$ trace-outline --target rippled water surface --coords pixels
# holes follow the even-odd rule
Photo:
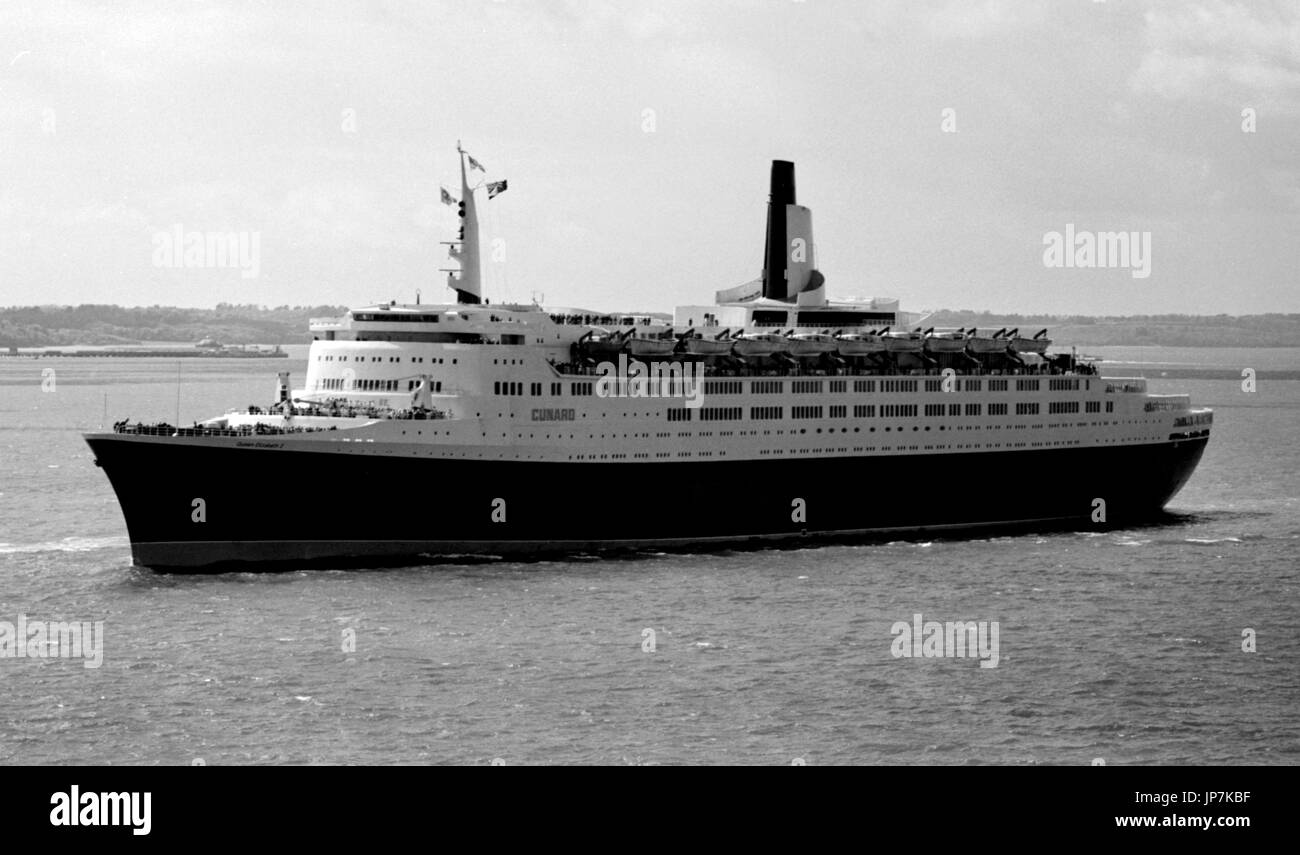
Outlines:
[[[1215,434],[1197,473],[1172,503],[1169,524],[1119,531],[554,562],[453,564],[382,571],[167,577],[131,568],[124,524],[107,480],[94,466],[79,431],[124,417],[189,421],[271,397],[277,369],[303,376],[304,360],[195,361],[175,362],[130,359],[0,360],[0,619],[104,621],[103,663],[94,669],[75,659],[0,658],[0,763],[234,763],[731,763],[747,764],[946,763],[1296,763],[1300,758],[1300,643],[1293,629],[1300,593],[1300,380],[1261,381],[1254,394],[1227,380],[1159,380],[1159,365],[1300,369],[1296,350],[1093,349],[1130,371],[1149,363],[1155,391],[1186,391],[1216,410]],[[1000,662],[982,669],[975,659],[894,658],[891,626],[918,613],[926,619],[999,621]],[[327,471],[320,483],[284,501],[313,503],[330,494]],[[951,501],[996,501],[978,485],[958,485]],[[717,502],[745,501],[743,493],[720,486]],[[1246,628],[1254,630],[1258,653],[1241,651]],[[1052,490],[1052,472],[1036,484],[997,487]],[[664,513],[708,513],[697,508],[664,508]]]

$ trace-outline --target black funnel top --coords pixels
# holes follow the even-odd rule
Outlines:
[[[795,178],[794,163],[780,160],[772,161],[764,264],[762,280],[762,293],[764,297],[784,300],[788,298],[787,261],[789,251],[786,224],[786,205],[796,204]]]

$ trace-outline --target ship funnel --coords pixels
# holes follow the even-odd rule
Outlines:
[[[794,166],[792,162],[776,160],[772,162],[770,177],[770,190],[762,283],[762,295],[767,298],[787,300],[786,261],[787,230],[786,207],[795,203],[796,195]]]
[[[807,305],[825,305],[824,277],[817,271],[810,209],[796,204],[795,171],[793,162],[777,160],[772,162],[762,287],[762,297]]]

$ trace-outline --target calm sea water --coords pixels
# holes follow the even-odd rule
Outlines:
[[[78,432],[119,418],[191,421],[271,397],[277,369],[305,373],[302,349],[289,361],[197,361],[177,362],[126,359],[0,360],[0,619],[104,621],[103,663],[92,669],[73,659],[0,658],[0,762],[12,764],[366,763],[835,764],[891,763],[982,764],[1297,763],[1300,755],[1300,640],[1294,630],[1300,590],[1300,380],[1260,381],[1256,393],[1243,393],[1238,380],[1154,380],[1154,391],[1185,391],[1217,410],[1214,436],[1196,475],[1172,503],[1173,523],[1123,531],[535,563],[454,564],[381,571],[166,577],[132,568],[120,509]],[[1000,663],[988,670],[972,659],[893,658],[891,626],[917,613],[929,619],[999,621]],[[1300,370],[1300,350],[1091,348],[1122,367],[1195,366]],[[324,480],[285,502],[314,502],[329,493]],[[972,484],[954,501],[991,501]],[[1246,628],[1256,631],[1257,653],[1241,651]],[[1027,489],[1052,490],[1052,473],[1046,472]],[[708,513],[706,508],[664,508],[664,513]]]

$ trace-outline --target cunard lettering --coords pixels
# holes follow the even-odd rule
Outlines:
[[[571,408],[535,408],[531,410],[531,421],[575,421],[575,410]]]

